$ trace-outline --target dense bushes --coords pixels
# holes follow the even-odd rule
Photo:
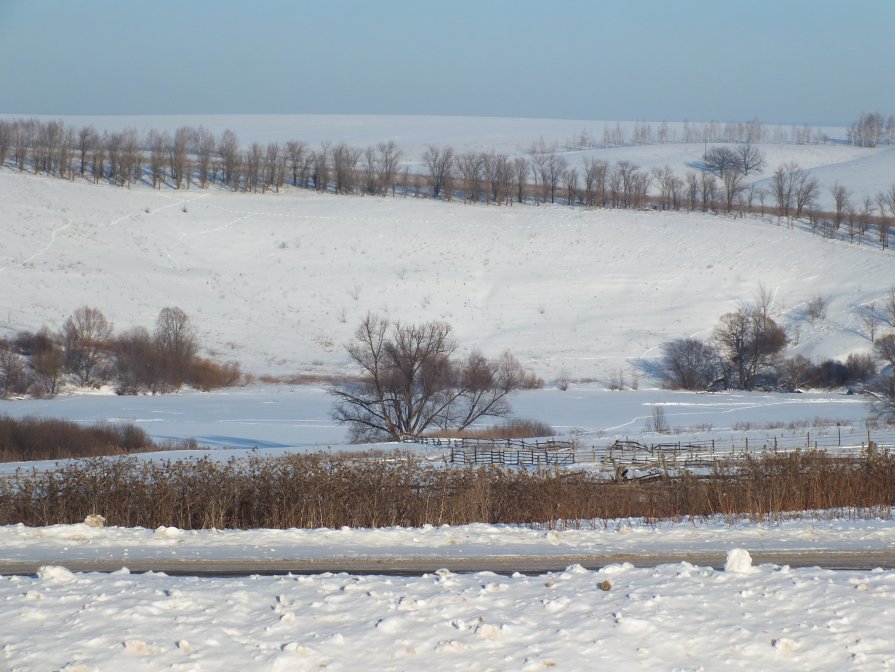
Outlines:
[[[822,509],[866,509],[873,515],[887,515],[895,501],[895,456],[870,454],[861,458],[838,458],[819,452],[769,455],[725,466],[712,478],[685,477],[651,482],[613,483],[583,472],[529,472],[498,469],[443,469],[397,453],[391,457],[311,455],[218,462],[211,461],[145,462],[132,457],[79,461],[54,472],[20,472],[0,486],[0,524],[44,525],[80,522],[90,514],[102,514],[111,525],[154,527],[163,525],[184,528],[315,528],[409,526],[474,523],[534,524],[575,526],[597,520],[637,517],[653,520],[718,514],[766,519],[788,512]]]
[[[134,425],[117,425],[101,424],[85,426],[66,420],[30,418],[18,419],[0,416],[0,462],[17,461],[50,460],[108,455],[119,455],[137,451],[151,450],[157,448],[142,429]]]
[[[851,353],[842,361],[829,359],[816,363],[799,354],[785,359],[782,353],[790,341],[788,333],[770,317],[771,296],[761,287],[755,301],[721,317],[709,343],[695,338],[683,338],[661,344],[662,355],[656,364],[656,372],[665,387],[672,389],[700,390],[725,388],[750,389],[760,388],[794,391],[804,387],[831,388],[860,385],[874,381],[877,374],[877,363],[873,354],[886,363],[895,365],[895,334],[883,335],[874,341],[873,353]],[[815,298],[809,301],[809,317],[812,313],[811,304],[822,302],[825,310],[826,302]],[[822,319],[821,313],[814,311],[817,319]]]
[[[238,384],[243,377],[237,363],[221,364],[198,356],[199,342],[189,318],[179,307],[167,307],[161,310],[152,333],[144,327],[136,327],[116,336],[112,325],[98,308],[81,306],[67,320],[58,334],[45,327],[35,333],[24,331],[16,335],[12,342],[0,341],[0,397],[23,395],[55,395],[66,379],[82,387],[96,387],[112,383],[119,394],[160,393],[175,391],[187,385],[204,391]]]

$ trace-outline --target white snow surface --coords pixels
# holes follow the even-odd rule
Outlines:
[[[661,343],[683,336],[708,336],[721,315],[754,298],[761,283],[773,296],[773,314],[794,336],[788,353],[826,359],[870,350],[858,313],[860,307],[881,299],[894,284],[893,252],[829,240],[765,220],[675,213],[595,210],[557,206],[476,206],[425,200],[323,195],[292,189],[261,195],[221,191],[128,189],[0,171],[0,218],[4,235],[0,255],[0,337],[23,329],[60,328],[67,316],[84,303],[100,308],[120,331],[139,325],[152,327],[161,307],[177,305],[192,318],[208,354],[223,360],[238,360],[247,371],[270,374],[351,372],[344,346],[369,311],[405,322],[442,319],[453,326],[461,347],[496,356],[507,349],[548,381],[566,370],[572,377],[605,380],[617,371],[630,378],[634,365],[658,356]],[[809,321],[805,304],[817,295],[829,299],[826,320]]]
[[[715,440],[719,450],[735,446],[742,452],[746,438],[756,451],[767,445],[814,446],[830,450],[840,446],[859,447],[871,439],[883,446],[895,445],[895,433],[867,424],[869,409],[866,397],[838,390],[797,394],[754,392],[699,393],[670,391],[651,388],[612,393],[598,384],[572,385],[568,391],[551,388],[513,393],[510,400],[514,416],[547,423],[559,437],[575,437],[584,449],[592,447],[604,448],[618,439],[632,439],[645,444]],[[199,454],[225,460],[234,455],[281,455],[286,452],[313,452],[335,450],[363,450],[369,446],[347,445],[347,429],[332,419],[332,397],[322,388],[309,386],[257,385],[204,393],[189,390],[179,394],[150,396],[118,396],[107,389],[105,394],[70,394],[48,399],[0,400],[0,414],[16,418],[37,417],[68,419],[82,424],[111,423],[134,423],[157,441],[194,439],[200,449],[196,451],[171,450],[140,455],[144,458],[178,459]],[[447,448],[409,444],[380,444],[375,447],[411,449],[426,457],[440,459]],[[656,434],[648,425],[657,406],[662,408],[669,432]],[[20,463],[0,463],[0,475],[14,471]],[[52,468],[54,462],[28,463],[27,467]]]
[[[18,672],[128,670],[614,670],[882,670],[895,668],[895,570],[839,571],[756,564],[750,554],[762,551],[891,551],[895,545],[893,520],[852,520],[821,514],[767,524],[711,519],[658,524],[617,520],[588,529],[538,529],[488,525],[360,530],[155,530],[77,525],[0,527],[0,560],[47,562],[34,576],[0,576],[0,668]],[[837,358],[870,348],[855,311],[882,297],[895,282],[892,253],[830,241],[766,221],[668,213],[589,211],[553,206],[500,208],[399,199],[321,195],[291,189],[264,195],[110,187],[1,171],[0,185],[0,337],[46,325],[56,328],[80,304],[97,305],[122,329],[151,325],[162,306],[179,305],[193,318],[209,355],[236,360],[253,373],[327,373],[350,370],[342,347],[368,310],[406,321],[444,319],[453,324],[462,347],[497,354],[507,348],[549,380],[565,368],[573,378],[631,377],[668,339],[709,333],[720,315],[753,297],[760,281],[774,294],[773,315],[795,335],[789,354]],[[196,438],[218,455],[338,448],[345,433],[329,419],[329,399],[321,389],[259,386],[206,395],[122,398],[109,394],[0,402],[0,413],[139,424],[156,438]],[[695,395],[654,390],[642,381],[639,392],[609,393],[600,382],[520,394],[512,399],[518,415],[543,420],[592,444],[619,436],[644,437],[644,422],[657,404],[680,433],[740,434],[752,422],[757,442],[787,423],[838,442],[844,430],[863,437],[864,401],[840,393]],[[105,128],[172,129],[182,125],[236,129],[243,143],[296,140],[369,144],[394,138],[413,164],[428,143],[520,154],[538,137],[559,143],[585,129],[599,139],[603,122],[362,117],[148,118],[65,119]],[[128,561],[172,559],[250,560],[315,559],[560,557],[581,553],[675,553],[726,552],[724,569],[678,563],[645,570],[618,563],[593,572],[577,566],[542,575],[437,572],[420,577],[321,575],[235,578],[192,578],[128,572]],[[812,170],[826,188],[838,180],[860,197],[887,188],[895,174],[895,152],[834,145],[764,145],[770,167],[791,159]],[[590,156],[687,171],[704,146],[673,144],[564,153],[572,163]],[[82,560],[112,561],[122,567],[115,574],[73,573],[65,564]],[[804,303],[818,295],[830,298],[826,320],[806,320]],[[811,424],[818,417],[835,420],[840,427]]]
[[[895,663],[891,626],[895,605],[895,570],[840,571],[753,564],[748,548],[892,548],[895,530],[891,521],[812,521],[730,526],[722,521],[651,525],[621,520],[605,529],[550,531],[482,525],[414,529],[199,531],[98,528],[80,525],[28,528],[20,525],[0,528],[2,557],[60,557],[31,576],[0,577],[0,603],[5,626],[0,630],[0,663],[17,672],[45,670],[245,670],[365,669],[386,670],[595,670],[795,670],[890,669]],[[170,577],[160,573],[130,574],[127,559],[151,557],[250,558],[420,556],[472,557],[505,553],[552,554],[588,549],[657,551],[675,549],[728,549],[724,570],[679,563],[641,569],[624,562],[589,571],[577,565],[541,575],[456,574],[443,570],[418,577],[335,574],[234,578]],[[72,573],[64,567],[63,557],[122,557],[122,569],[112,574]]]

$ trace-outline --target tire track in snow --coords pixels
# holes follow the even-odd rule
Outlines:
[[[792,400],[781,400],[779,401],[770,401],[765,403],[755,402],[745,402],[733,405],[719,404],[728,407],[715,410],[708,410],[704,407],[700,407],[698,411],[683,411],[666,413],[666,418],[675,417],[684,417],[694,415],[725,415],[760,408],[788,405],[801,405],[805,402]],[[652,413],[645,415],[639,415],[634,417],[628,421],[614,426],[601,428],[602,431],[613,431],[631,426],[640,421],[644,421],[652,418]],[[661,402],[653,402],[650,406],[660,406],[667,408],[668,404]]]
[[[254,217],[257,213],[246,213],[220,226],[200,231],[181,233],[177,240],[181,241],[189,237],[207,235],[221,231],[226,229],[241,221]],[[179,267],[170,252],[168,247],[162,249],[165,255],[176,269]]]
[[[38,257],[44,254],[52,248],[55,243],[57,236],[63,231],[71,227],[72,223],[70,220],[66,220],[66,223],[62,226],[55,229],[51,232],[50,239],[46,246],[29,257],[19,262],[14,261],[6,266],[0,267],[0,273],[6,272],[10,265],[16,265],[23,266],[29,263]]]
[[[184,198],[178,199],[171,203],[149,211],[150,212],[140,211],[151,216],[156,214],[159,212],[170,208],[195,202],[207,197],[209,194],[202,194],[197,197],[185,199]],[[101,226],[106,227],[115,226],[125,220],[139,214],[139,212],[132,212]],[[166,198],[171,198],[167,196],[163,196]]]

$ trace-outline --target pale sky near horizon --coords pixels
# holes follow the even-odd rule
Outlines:
[[[129,114],[428,114],[658,121],[759,119],[770,124],[846,125],[864,111],[895,113],[892,67],[895,63],[895,0],[553,0],[453,0],[445,3],[426,0],[155,0],[150,3],[121,0],[0,0],[0,113],[28,115]]]

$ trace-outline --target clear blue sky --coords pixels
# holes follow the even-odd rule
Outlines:
[[[190,114],[261,113],[435,114],[633,120],[745,120],[756,117],[767,123],[844,124],[863,111],[895,112],[895,39],[895,0],[401,0],[152,0],[0,0],[0,112],[12,114]]]

